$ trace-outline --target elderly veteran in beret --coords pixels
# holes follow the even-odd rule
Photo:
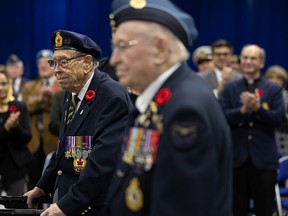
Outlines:
[[[32,207],[32,200],[42,195],[53,193],[58,196],[58,200],[42,213],[41,216],[56,215],[68,215],[70,216],[83,214],[97,216],[101,210],[105,205],[106,194],[116,164],[116,160],[121,144],[128,114],[132,106],[128,93],[117,82],[113,80],[107,74],[97,70],[98,64],[97,60],[101,55],[101,49],[94,41],[87,36],[74,32],[63,30],[57,30],[52,37],[52,42],[54,46],[54,58],[49,62],[61,87],[66,91],[64,99],[63,109],[60,131],[60,136],[57,149],[43,175],[35,188],[25,194],[28,198],[27,203],[29,207]]]
[[[192,60],[194,64],[197,68],[198,72],[205,72],[214,68],[214,64],[212,60],[212,51],[211,46],[200,46],[193,52],[192,56]]]
[[[115,172],[108,195],[108,206],[107,213],[111,216],[125,216],[129,215],[146,216],[192,216],[231,215],[231,146],[229,129],[219,103],[209,88],[199,76],[192,72],[185,62],[189,57],[188,48],[195,39],[197,32],[192,17],[179,9],[168,0],[149,0],[145,1],[121,0],[115,0],[112,5],[113,11],[110,16],[112,23],[116,28],[112,42],[113,52],[109,63],[116,67],[116,74],[119,78],[119,82],[124,86],[130,86],[141,94],[136,99],[135,105],[137,109],[132,115],[122,149],[123,151]]]

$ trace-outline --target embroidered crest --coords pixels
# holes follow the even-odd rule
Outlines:
[[[190,147],[194,145],[197,137],[198,129],[198,128],[197,124],[190,122],[176,122],[172,125],[171,130],[172,142],[176,148],[185,149]]]
[[[130,0],[130,6],[135,9],[143,9],[146,5],[146,0]]]
[[[57,47],[61,47],[63,44],[63,39],[61,35],[60,36],[60,32],[58,32],[56,33],[55,42],[55,46]]]

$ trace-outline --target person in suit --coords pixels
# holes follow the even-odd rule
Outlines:
[[[218,102],[205,82],[188,67],[186,62],[189,58],[188,49],[196,37],[197,31],[192,17],[167,0],[151,0],[145,1],[115,0],[112,4],[111,24],[116,27],[112,42],[113,51],[110,60],[111,65],[115,66],[116,73],[122,86],[129,86],[139,92],[135,105],[137,109],[131,113],[126,135],[124,139],[121,153],[109,192],[107,214],[111,216],[157,216],[161,215],[170,216],[180,215],[185,216],[196,215],[200,216],[225,215],[231,215],[231,187],[232,179],[231,148],[229,128],[222,110]]]
[[[115,168],[117,155],[120,149],[128,114],[132,109],[133,106],[127,92],[119,83],[111,79],[107,73],[101,72],[97,69],[98,65],[98,60],[101,55],[101,49],[94,41],[87,36],[74,32],[63,30],[58,30],[53,34],[52,39],[54,50],[54,58],[49,62],[62,89],[66,91],[61,122],[59,143],[57,149],[43,175],[35,188],[27,193],[26,192],[28,206],[32,208],[32,200],[39,196],[57,191],[56,203],[52,204],[42,215],[44,216],[53,214],[70,216],[83,214],[97,216],[106,204],[106,194]]]
[[[7,196],[20,196],[27,191],[27,180],[26,178],[28,173],[27,164],[32,160],[32,156],[27,147],[27,144],[31,138],[31,132],[29,122],[29,114],[26,106],[24,102],[17,101],[13,96],[12,86],[6,71],[2,68],[0,71],[0,168],[1,182],[0,191],[5,191]]]
[[[30,116],[30,122],[32,133],[32,138],[28,145],[29,150],[33,154],[34,158],[34,162],[31,163],[29,167],[29,189],[33,189],[41,176],[44,163],[46,157],[50,152],[55,151],[57,144],[58,137],[50,133],[48,128],[50,120],[51,105],[52,101],[52,97],[59,89],[59,84],[56,79],[54,75],[54,71],[50,67],[47,61],[53,58],[53,51],[48,49],[44,49],[39,51],[36,55],[37,66],[38,70],[38,77],[36,80],[32,80],[26,83],[23,88],[23,101],[25,101],[27,105]]]
[[[250,199],[254,199],[254,205],[256,216],[271,216],[275,207],[275,188],[278,163],[278,157],[277,146],[275,142],[274,130],[282,123],[284,119],[285,111],[281,87],[267,80],[260,74],[265,62],[265,50],[257,45],[251,45],[243,46],[241,53],[241,66],[244,78],[229,82],[225,85],[221,100],[221,104],[231,129],[233,144],[233,210],[234,216],[239,216],[248,215]]]
[[[216,98],[220,98],[222,92],[225,84],[231,80],[233,80],[243,77],[240,73],[233,70],[230,65],[233,52],[233,46],[227,41],[223,39],[220,39],[216,41],[211,45],[212,49],[212,59],[214,63],[215,68],[212,70],[206,72],[208,73],[199,73],[199,74],[207,83],[211,88],[215,94]]]
[[[61,123],[63,108],[64,99],[65,95],[65,90],[61,89],[53,95],[52,100],[50,117],[49,128],[50,133],[58,137],[59,137],[59,135]]]
[[[16,101],[17,100],[22,101],[22,89],[24,85],[29,79],[24,77],[23,75],[24,73],[24,67],[23,62],[17,55],[13,54],[10,54],[6,62],[6,67],[7,73],[12,84],[13,91],[13,95]]]

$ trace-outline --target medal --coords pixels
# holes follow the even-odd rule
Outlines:
[[[79,173],[85,168],[86,164],[86,159],[80,158],[81,159],[74,158],[73,164],[75,172],[78,173]]]
[[[143,193],[140,187],[140,183],[137,177],[135,177],[130,180],[129,185],[126,189],[125,194],[125,199],[126,205],[131,211],[136,212],[140,211],[143,207]]]
[[[68,149],[65,153],[65,156],[68,160],[71,156],[70,151]]]
[[[81,154],[82,155],[80,150],[78,149],[76,152],[76,158],[79,159],[81,158]]]
[[[82,157],[86,159],[88,158],[88,151],[87,150],[83,150],[82,153]]]

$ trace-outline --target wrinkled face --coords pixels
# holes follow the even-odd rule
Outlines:
[[[6,70],[8,75],[11,79],[15,79],[22,76],[24,71],[23,67],[23,63],[19,62],[11,64],[9,64],[6,66]]]
[[[147,22],[137,21],[128,21],[119,25],[113,35],[112,46],[113,51],[110,60],[111,65],[115,66],[116,70],[116,74],[118,78],[121,85],[125,87],[130,87],[135,90],[139,92],[143,92],[148,85],[157,77],[156,56],[157,49],[155,45],[156,41],[147,36],[147,32],[151,32],[151,27]]]
[[[0,73],[0,99],[5,99],[7,96],[9,87],[9,83],[8,79],[5,75],[5,74]]]
[[[50,58],[40,58],[39,60],[38,58],[37,64],[38,70],[38,74],[40,78],[43,78],[47,79],[53,76],[54,75],[54,71],[53,71],[48,63],[48,60],[50,60]]]
[[[230,65],[232,54],[232,50],[228,47],[222,46],[224,47],[218,47],[214,48],[213,53],[213,61],[216,67],[220,70],[221,70],[225,67]]]
[[[56,66],[54,70],[57,79],[62,89],[78,93],[82,88],[85,84],[91,74],[91,70],[93,65],[92,56],[83,54],[81,55],[77,52],[70,50],[54,50],[54,56],[53,60],[56,62]]]
[[[263,61],[260,56],[260,51],[259,47],[251,45],[244,48],[243,49],[241,53],[241,68],[244,75],[247,76],[252,77],[259,76],[261,68],[263,68],[264,64]]]

